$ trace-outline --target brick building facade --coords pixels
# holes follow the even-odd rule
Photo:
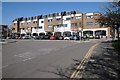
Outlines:
[[[23,17],[14,19],[11,24],[12,28],[12,33],[15,34],[19,35],[19,36],[28,34],[29,35],[33,36],[37,36],[41,34],[42,33],[46,34],[48,33],[52,33],[54,36],[57,32],[61,34],[59,35],[64,35],[65,32],[69,32],[71,35],[75,33],[73,32],[78,32],[80,36],[83,36],[84,34],[88,34],[92,36],[94,36],[98,34],[102,34],[101,35],[109,37],[110,35],[110,28],[108,27],[100,26],[99,23],[98,24],[96,20],[101,14],[98,12],[88,13],[84,13],[77,11],[68,11],[70,12],[65,11],[63,12],[54,13],[46,15],[41,15],[24,18],[26,17]]]

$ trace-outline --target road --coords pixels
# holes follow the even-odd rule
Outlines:
[[[80,42],[72,41],[37,41],[31,40],[29,41],[23,40],[13,43],[5,44],[2,47],[2,74],[3,78],[58,78],[61,76],[51,73],[52,72],[57,72],[57,69],[60,68],[64,69],[67,68],[73,64],[74,64],[73,58],[74,59],[82,60],[85,55],[91,46],[95,45],[94,44],[99,42],[99,40],[91,41]]]

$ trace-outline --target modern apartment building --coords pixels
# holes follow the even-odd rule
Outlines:
[[[101,14],[97,12],[89,13],[84,13],[77,11],[68,11],[70,12],[65,11],[63,12],[54,13],[46,15],[41,15],[24,18],[24,17],[14,19],[11,24],[12,28],[12,33],[16,34],[20,36],[26,35],[27,33],[27,35],[36,36],[43,34],[50,34],[57,35],[55,34],[59,35],[58,34],[63,36],[67,34],[73,35],[73,34],[77,32],[80,35],[78,36],[83,36],[84,34],[88,34],[94,36],[97,34],[102,34],[104,36],[108,36],[109,38],[110,34],[110,28],[108,27],[100,26],[99,23],[96,22],[96,20]]]

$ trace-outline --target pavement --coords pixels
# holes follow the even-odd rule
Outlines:
[[[81,72],[77,77],[78,78],[92,79],[107,80],[119,80],[119,74],[120,66],[118,62],[118,54],[115,52],[113,47],[112,46],[111,40],[107,40],[109,41],[104,41],[99,44],[101,45],[99,45],[94,49],[92,54],[90,58],[84,66],[84,68]]]

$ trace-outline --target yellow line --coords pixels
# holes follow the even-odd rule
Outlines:
[[[88,50],[88,51],[84,57],[81,62],[77,67],[76,69],[72,74],[70,78],[76,78],[80,72],[80,69],[82,69],[84,64],[88,61],[86,60],[89,59],[92,53],[92,52],[94,49],[99,43],[98,43],[94,45]],[[79,70],[78,71],[78,69],[79,69]]]

